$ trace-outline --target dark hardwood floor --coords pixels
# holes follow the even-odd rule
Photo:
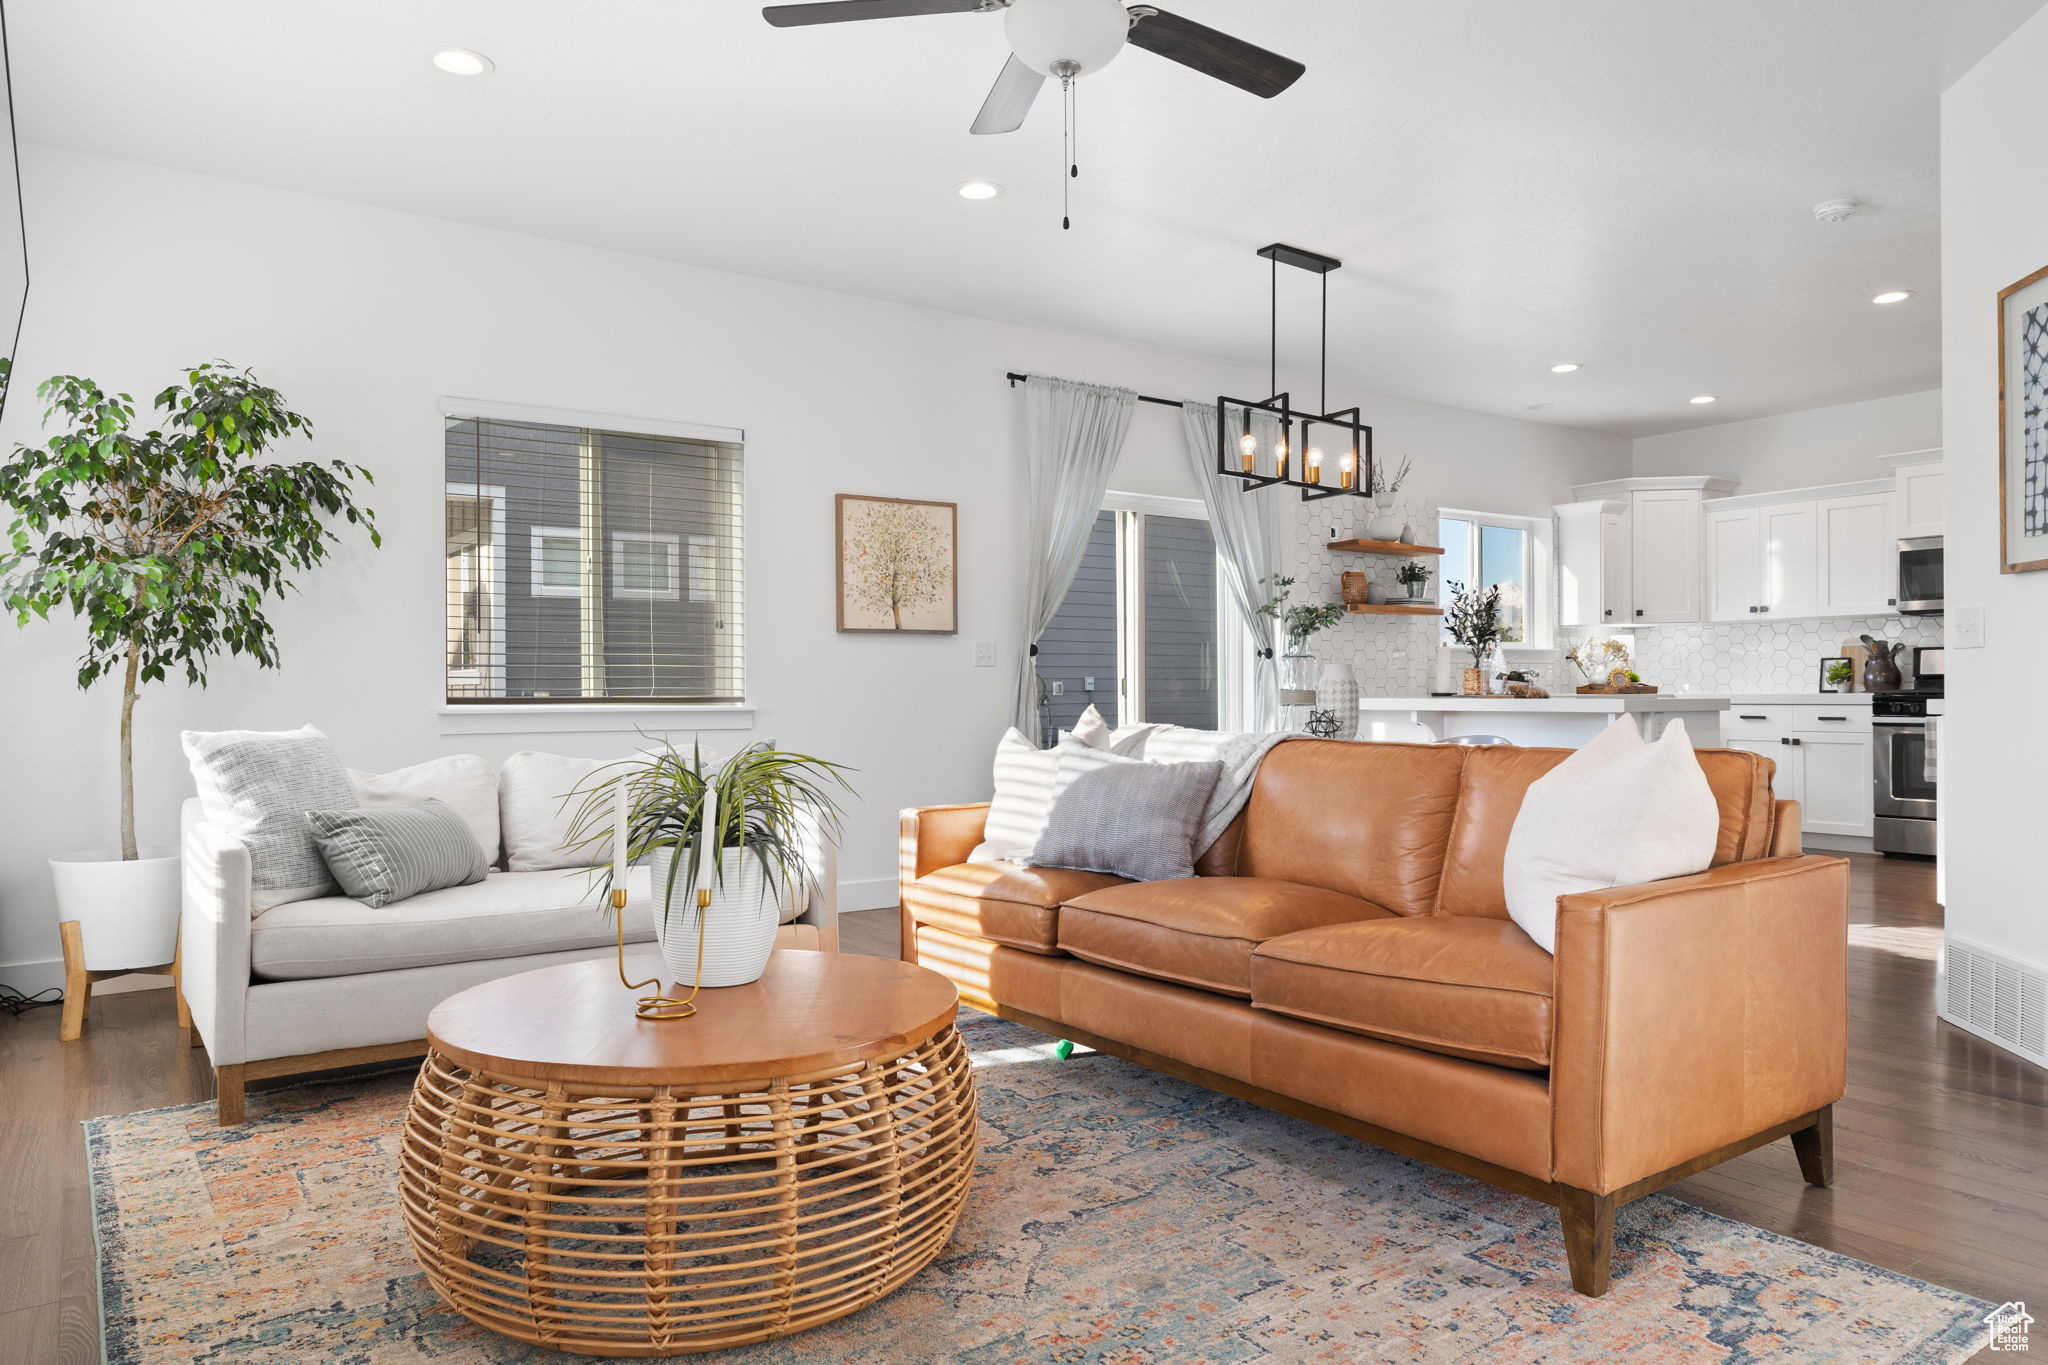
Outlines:
[[[1802,1183],[1790,1143],[1773,1144],[1671,1188],[1671,1194],[1703,1208],[1997,1302],[2048,1304],[2048,1073],[1934,1019],[1933,989],[1941,920],[1930,865],[1856,855],[1852,912],[1850,1090],[1835,1112],[1836,1185],[1820,1191]],[[209,1099],[212,1085],[201,1053],[181,1046],[167,992],[153,991],[99,998],[84,1039],[68,1046],[57,1042],[58,1010],[41,1009],[0,1025],[0,1364],[86,1365],[99,1360],[93,1250],[80,1119]],[[896,911],[848,914],[842,920],[845,951],[895,955]]]

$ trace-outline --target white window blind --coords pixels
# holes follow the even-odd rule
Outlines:
[[[636,702],[742,704],[742,447],[736,443],[609,431],[535,422],[461,418],[446,424],[446,685],[450,703]]]

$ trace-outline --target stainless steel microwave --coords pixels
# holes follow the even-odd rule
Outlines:
[[[1894,605],[1901,614],[1924,615],[1942,614],[1944,609],[1943,537],[1900,539],[1897,543],[1897,596]]]

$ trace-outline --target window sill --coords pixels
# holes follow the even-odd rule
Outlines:
[[[754,722],[754,708],[742,705],[569,705],[444,705],[439,712],[439,731],[443,734],[533,734],[618,733],[752,729]]]

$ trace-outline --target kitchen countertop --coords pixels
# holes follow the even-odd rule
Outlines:
[[[1727,695],[1731,702],[1742,704],[1802,704],[1838,706],[1853,705],[1868,707],[1871,703],[1872,694],[1865,692],[1828,694],[1813,692],[1797,693],[1732,693]]]
[[[1584,714],[1653,713],[1726,711],[1732,700],[1726,695],[1676,694],[1574,694],[1541,698],[1495,698],[1455,696],[1359,697],[1361,712],[1406,711],[1509,711]]]

